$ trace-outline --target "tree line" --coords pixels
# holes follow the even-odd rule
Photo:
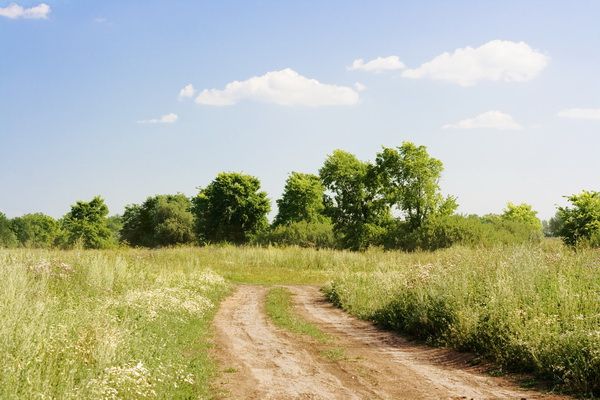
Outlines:
[[[543,235],[560,236],[570,246],[600,246],[600,193],[587,191],[568,197],[571,206],[558,208],[556,216],[543,225],[530,205],[508,203],[503,213],[481,216],[456,214],[457,202],[455,197],[442,195],[439,182],[443,169],[443,162],[430,156],[425,147],[406,142],[395,148],[382,148],[373,162],[363,161],[347,151],[336,150],[328,156],[317,175],[293,172],[288,176],[282,196],[277,202],[278,212],[271,225],[267,218],[272,206],[257,177],[235,172],[222,173],[190,199],[182,193],[150,196],[143,203],[128,205],[122,215],[109,217],[109,211],[103,199],[98,196],[89,201],[77,201],[67,214],[58,220],[40,213],[29,214],[9,220],[0,212],[0,247],[14,247],[107,248],[120,245],[158,247],[185,244],[205,244],[226,242],[236,244],[279,245],[360,250],[373,246],[409,250],[422,249],[431,250],[455,245],[486,246],[540,241]]]

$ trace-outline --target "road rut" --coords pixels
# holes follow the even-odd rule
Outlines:
[[[267,287],[244,285],[223,302],[215,318],[216,337],[215,354],[224,371],[215,385],[222,398],[247,399],[562,399],[563,397],[519,388],[507,380],[486,375],[479,369],[469,366],[466,354],[414,344],[393,333],[383,331],[364,321],[357,320],[329,304],[315,286],[286,286],[293,294],[295,311],[333,337],[333,344],[324,345],[281,330],[273,326],[265,315],[264,306]],[[344,357],[333,361],[323,356],[323,352],[332,346],[343,351]]]

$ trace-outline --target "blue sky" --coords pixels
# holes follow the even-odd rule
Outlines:
[[[407,140],[424,145],[444,163],[443,192],[457,196],[462,213],[500,212],[508,201],[531,203],[544,219],[550,217],[565,196],[585,189],[600,190],[600,27],[600,1],[430,1],[426,2],[370,1],[305,1],[297,3],[276,1],[43,1],[0,1],[0,210],[11,217],[38,210],[59,218],[73,202],[101,194],[114,214],[152,194],[181,192],[192,195],[221,171],[241,171],[259,176],[274,205],[290,171],[317,172],[328,153],[340,147],[368,161],[383,146],[396,146]],[[185,98],[178,94],[188,84],[194,87]]]

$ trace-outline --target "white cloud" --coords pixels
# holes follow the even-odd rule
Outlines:
[[[378,57],[372,60],[365,63],[363,59],[358,59],[354,60],[351,66],[347,67],[348,70],[359,70],[369,72],[373,72],[378,73],[386,71],[401,70],[407,68],[400,60],[398,56],[389,56],[387,57]]]
[[[12,19],[24,18],[29,19],[46,19],[51,11],[51,7],[44,3],[38,5],[30,8],[25,8],[15,3],[12,3],[6,7],[0,7],[0,16]]]
[[[531,48],[527,43],[497,40],[493,40],[477,48],[468,47],[456,49],[451,53],[446,52],[421,65],[420,67],[403,71],[402,76],[407,78],[418,79],[426,78],[451,82],[464,86],[471,86],[481,81],[525,82],[534,78],[549,64],[549,57]]]
[[[173,123],[177,121],[178,117],[175,113],[172,113],[164,115],[157,119],[141,120],[137,121],[138,123],[145,124],[160,124]]]
[[[182,100],[187,98],[191,98],[195,95],[196,91],[193,85],[189,84],[180,90],[179,95],[179,99]]]
[[[219,106],[227,106],[236,104],[244,99],[287,106],[306,106],[315,107],[319,106],[350,105],[356,104],[359,99],[358,93],[349,87],[321,83],[316,80],[305,77],[288,68],[278,71],[268,72],[261,76],[256,76],[243,81],[234,81],[227,84],[223,90],[215,89],[205,89],[196,98],[196,103],[204,105]]]
[[[589,120],[600,120],[600,108],[592,109],[594,108],[574,108],[570,109],[561,110],[558,114],[558,116],[564,118],[578,119]]]
[[[485,129],[508,130],[519,130],[523,127],[515,121],[511,115],[498,111],[488,111],[471,118],[465,119],[453,124],[447,124],[442,127],[442,129]]]
[[[356,91],[361,92],[367,89],[367,86],[359,82],[356,82],[354,85],[354,89],[355,87]]]

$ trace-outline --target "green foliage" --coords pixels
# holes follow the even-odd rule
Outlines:
[[[20,250],[0,250],[0,292],[2,296],[0,335],[0,399],[211,399],[210,380],[216,375],[216,365],[209,355],[212,318],[219,302],[228,291],[228,285],[220,276],[197,263],[194,254],[188,248],[186,257],[178,258],[175,254],[144,250],[56,251]]]
[[[551,218],[547,221],[543,221],[543,232],[546,237],[559,237],[563,224],[560,214],[560,212],[556,212],[555,216]]]
[[[344,247],[356,250],[364,249],[373,244],[378,244],[385,233],[384,225],[391,219],[389,208],[378,194],[375,177],[375,170],[371,164],[358,160],[353,154],[340,150],[335,150],[326,160],[319,172],[324,185],[327,190],[326,199],[327,214],[331,217],[336,231]]]
[[[336,273],[326,292],[330,300],[353,315],[414,336],[433,344],[475,352],[496,363],[502,370],[531,372],[542,378],[551,380],[559,386],[582,395],[600,395],[600,337],[598,331],[600,269],[596,267],[600,250],[584,249],[574,252],[553,241],[543,246],[501,246],[485,249],[454,248],[435,252],[410,253],[388,252],[383,253],[353,254],[358,259],[361,255],[367,268],[361,269],[348,259],[343,262],[352,266]]]
[[[16,246],[18,242],[16,237],[11,227],[10,221],[6,217],[1,211],[0,214],[0,248],[6,247],[8,248]]]
[[[459,245],[474,247],[491,247],[499,245],[511,245],[529,243],[539,243],[542,237],[541,231],[536,229],[532,230],[531,225],[516,221],[508,221],[497,215],[489,215],[482,217],[475,215],[439,215],[428,219],[419,229],[413,230],[405,221],[398,221],[390,227],[389,233],[385,243],[386,247],[407,250],[434,250]]]
[[[220,242],[224,241],[238,244],[247,242],[251,236],[264,229],[268,226],[267,215],[270,210],[270,204],[265,191],[260,191],[260,181],[255,177],[239,173],[220,173],[207,187],[201,188],[198,195],[192,199],[192,210],[196,219],[196,235],[200,243]]]
[[[532,209],[532,206],[525,203],[518,205],[509,202],[501,217],[505,221],[522,223],[529,226],[534,230],[542,230],[542,224],[537,216],[537,212]]]
[[[406,221],[411,229],[419,229],[430,217],[450,215],[456,210],[457,206],[455,198],[451,197],[444,198],[440,191],[439,182],[443,168],[442,162],[428,155],[426,146],[417,146],[410,142],[405,142],[396,149],[384,147],[382,152],[376,155],[376,177],[378,181],[383,195],[387,203],[401,211]]]
[[[333,248],[337,246],[333,229],[333,225],[330,221],[326,220],[322,222],[312,222],[304,221],[292,222],[285,225],[274,226],[269,229],[259,233],[253,238],[253,242],[257,244],[264,245],[294,246],[318,248]]]
[[[63,234],[60,240],[62,245],[67,247],[80,246],[93,249],[106,248],[114,245],[113,236],[108,224],[108,220],[107,216],[109,211],[102,197],[96,196],[89,202],[79,201],[71,207],[71,210],[62,218],[61,223]]]
[[[21,246],[35,248],[48,248],[54,245],[60,233],[60,224],[53,218],[41,213],[36,213],[32,214],[28,214],[15,218],[11,220],[11,227],[17,238]]]
[[[324,193],[324,188],[319,177],[315,175],[296,172],[292,172],[286,182],[282,198],[277,200],[278,212],[273,224],[275,226],[283,225],[295,222],[305,221],[310,223],[323,222],[326,218],[324,215],[325,206],[323,201]]]
[[[142,205],[131,205],[127,206],[122,218],[122,226],[120,233],[122,240],[134,246],[155,247],[191,243],[194,239],[194,224],[190,201],[183,193],[173,195],[159,195],[147,198]]]
[[[112,238],[111,241],[117,244],[120,240],[120,234],[121,230],[123,227],[123,221],[122,216],[118,215],[108,216],[108,226],[111,233]]]
[[[562,236],[565,243],[571,246],[585,246],[600,247],[600,192],[588,191],[583,192],[567,197],[573,207],[559,207],[558,213],[558,217],[562,223],[560,230],[560,236]]]

